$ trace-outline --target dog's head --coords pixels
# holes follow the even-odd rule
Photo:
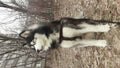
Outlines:
[[[23,37],[24,37],[24,38],[28,44],[33,45],[31,46],[35,46],[34,47],[37,52],[44,50],[46,51],[47,50],[52,46],[54,41],[55,41],[53,38],[54,34],[53,36],[53,29],[52,31],[51,27],[44,25],[45,26],[40,26],[38,27],[37,25],[37,29],[35,26],[34,29],[30,29],[26,30],[23,31],[20,36]],[[31,26],[31,28],[32,28],[32,27]]]

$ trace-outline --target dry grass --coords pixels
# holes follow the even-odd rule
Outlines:
[[[50,59],[48,60],[47,65],[48,67],[53,68],[119,68],[120,66],[120,32],[119,30],[120,28],[116,28],[112,27],[111,31],[108,32],[101,35],[99,33],[97,34],[90,34],[92,33],[85,35],[84,39],[85,38],[89,38],[102,39],[106,39],[108,42],[108,46],[104,48],[95,47],[91,47],[79,48],[78,47],[67,49],[60,48],[57,50],[52,50],[49,54]],[[111,20],[116,21],[120,21],[119,10],[120,10],[119,5],[119,0],[54,0],[54,18],[57,19],[61,18],[62,17],[66,17],[83,18],[100,19]]]

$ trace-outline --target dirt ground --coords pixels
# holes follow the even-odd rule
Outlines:
[[[82,48],[78,47],[68,49],[60,48],[57,50],[51,50],[49,53],[49,57],[50,57],[47,62],[47,67],[50,68],[119,68],[120,66],[120,33],[119,28],[112,27],[111,31],[110,31],[107,33],[101,34],[97,33],[95,34],[91,33],[84,35],[84,38],[87,39],[106,39],[108,42],[108,46],[104,48],[94,47],[86,47]],[[61,17],[65,17],[82,18],[87,18],[99,20],[101,19],[108,20],[116,21],[120,21],[120,1],[118,0],[53,0],[54,4],[53,8],[54,10],[54,19],[60,19]],[[111,23],[110,25],[112,26]]]

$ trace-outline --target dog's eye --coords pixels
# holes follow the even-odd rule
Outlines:
[[[37,44],[36,43],[37,38],[34,38],[34,40],[32,40],[30,44],[33,45]]]
[[[35,50],[35,47],[33,46],[30,47]]]
[[[35,45],[35,42],[33,41],[29,44],[34,45]]]

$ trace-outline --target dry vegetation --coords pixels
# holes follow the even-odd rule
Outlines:
[[[60,48],[57,50],[51,50],[49,53],[49,58],[47,62],[47,68],[119,68],[120,66],[120,39],[119,35],[120,33],[119,28],[112,27],[112,30],[107,33],[102,34],[98,33],[95,34],[91,33],[84,35],[84,37],[82,38],[89,39],[93,38],[96,39],[106,39],[108,42],[108,46],[104,48],[93,47],[89,47],[79,48],[78,47],[67,49]],[[54,13],[54,18],[57,19],[61,18],[62,17],[68,17],[81,18],[85,18],[98,19],[96,20],[102,19],[116,21],[120,21],[120,1],[118,0],[54,0],[54,7],[53,5]]]

